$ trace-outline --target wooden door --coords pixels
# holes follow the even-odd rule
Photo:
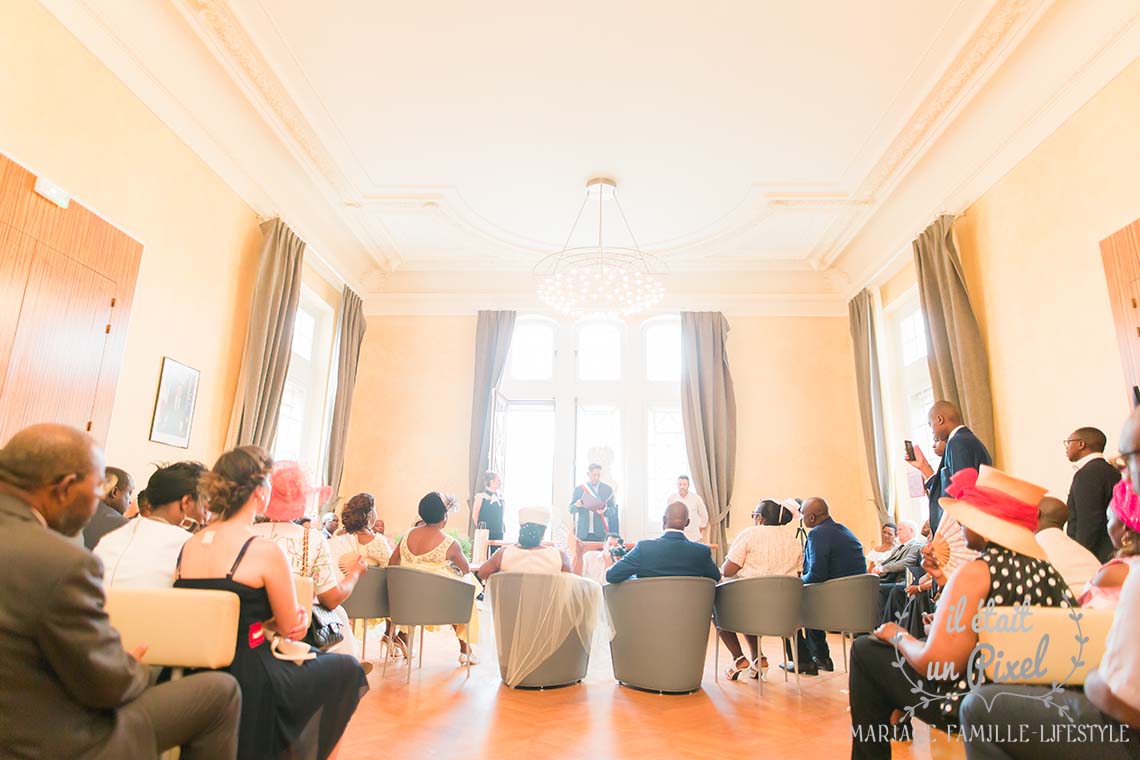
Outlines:
[[[108,342],[115,283],[74,260],[42,244],[36,244],[34,258],[27,276],[21,307],[0,396],[0,408],[6,410],[0,428],[0,441],[26,426],[40,422],[57,422],[89,430]]]
[[[1114,319],[1120,355],[1125,378],[1125,392],[1130,405],[1140,404],[1140,218],[1133,223],[1100,242],[1100,246]]]

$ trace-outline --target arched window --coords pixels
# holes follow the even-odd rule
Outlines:
[[[620,323],[594,321],[581,324],[578,329],[577,358],[577,376],[580,381],[617,381],[621,379],[622,349],[622,327]]]
[[[646,380],[654,382],[679,382],[681,377],[681,331],[679,319],[671,317],[664,317],[649,323],[644,330],[645,360]]]
[[[511,343],[510,378],[519,381],[550,381],[553,377],[557,325],[549,320],[539,317],[523,317],[516,320]]]

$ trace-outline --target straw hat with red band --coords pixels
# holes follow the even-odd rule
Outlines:
[[[982,465],[980,470],[965,469],[953,474],[947,493],[953,498],[941,498],[938,503],[961,524],[991,542],[1032,558],[1043,560],[1048,559],[1035,537],[1038,520],[1038,504],[1048,490],[1028,482],[1018,479],[990,466]]]

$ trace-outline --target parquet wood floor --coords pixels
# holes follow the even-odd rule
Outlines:
[[[714,681],[711,641],[702,690],[690,695],[655,695],[620,686],[613,680],[607,647],[595,647],[587,677],[580,685],[538,692],[512,690],[500,683],[490,614],[483,612],[480,664],[473,667],[469,682],[457,661],[457,645],[450,630],[427,634],[423,670],[413,670],[411,684],[405,684],[405,661],[391,660],[386,678],[378,665],[368,678],[371,688],[358,709],[341,743],[341,758],[447,758],[451,760],[490,758],[609,758],[636,754],[656,758],[845,758],[850,756],[850,726],[839,636],[828,638],[839,671],[803,678],[803,695],[797,694],[793,677],[786,686],[776,666],[780,659],[777,639],[764,640],[772,669],[761,696],[755,681]],[[959,759],[965,757],[961,745],[917,722],[914,742],[894,745],[894,757],[918,760]],[[375,631],[369,640],[369,660],[379,651]],[[727,652],[721,647],[721,668],[727,667]]]

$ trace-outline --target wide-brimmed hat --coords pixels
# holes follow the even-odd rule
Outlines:
[[[1028,557],[1043,560],[1048,558],[1035,537],[1038,520],[1038,505],[1047,489],[1017,478],[990,466],[982,465],[978,471],[971,468],[954,473],[947,491],[950,496],[938,500],[944,510],[961,524],[991,542]]]
[[[549,511],[545,509],[534,507],[528,508],[520,508],[518,512],[518,520],[520,525],[527,524],[536,524],[544,526],[548,526],[550,517]]]
[[[290,461],[277,462],[272,473],[272,489],[269,503],[265,514],[268,519],[275,522],[285,522],[297,519],[304,516],[309,497],[316,492],[320,500],[326,500],[331,492],[331,487],[315,487],[311,485],[308,476],[298,463]]]

